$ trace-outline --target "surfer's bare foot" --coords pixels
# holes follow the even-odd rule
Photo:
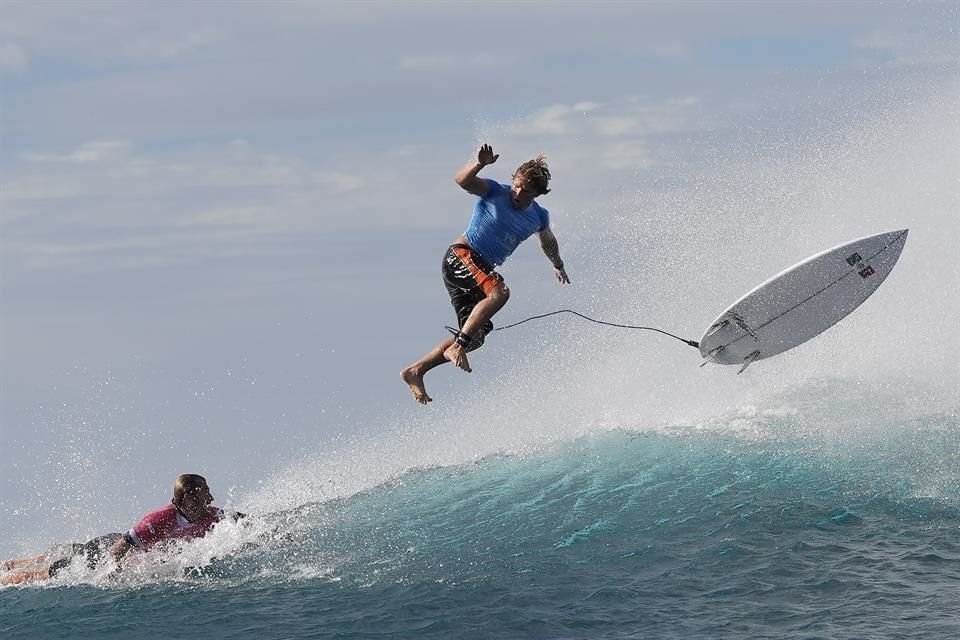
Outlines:
[[[401,377],[403,381],[407,383],[415,399],[418,402],[425,405],[432,401],[431,397],[427,395],[423,380],[423,375],[417,373],[411,368],[406,368],[401,373]]]
[[[470,367],[464,347],[455,341],[443,352],[443,356],[459,368],[467,372],[473,371]]]

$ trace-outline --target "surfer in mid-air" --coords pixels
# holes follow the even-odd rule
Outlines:
[[[549,192],[550,173],[543,155],[524,163],[514,172],[511,185],[477,177],[484,167],[496,162],[499,157],[487,143],[480,147],[475,160],[468,163],[456,174],[455,180],[462,189],[478,197],[468,228],[448,249],[443,258],[442,269],[443,279],[458,319],[459,330],[401,372],[402,380],[408,384],[415,399],[423,405],[432,401],[424,387],[424,376],[430,370],[448,361],[467,372],[471,370],[466,354],[480,347],[493,328],[492,317],[507,303],[510,293],[501,275],[495,271],[522,242],[536,233],[543,252],[553,265],[558,283],[571,283],[561,259],[557,240],[550,227],[548,211],[535,202],[536,198]]]

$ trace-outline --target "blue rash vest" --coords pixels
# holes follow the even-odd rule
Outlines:
[[[488,187],[487,194],[477,200],[471,220],[464,234],[469,244],[486,262],[495,267],[503,264],[519,245],[534,233],[546,230],[549,226],[549,212],[535,202],[523,210],[518,210],[513,207],[509,186],[489,179],[484,179]]]

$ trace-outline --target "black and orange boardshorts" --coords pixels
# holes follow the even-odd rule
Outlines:
[[[502,277],[474,251],[468,245],[454,244],[449,247],[443,258],[442,269],[443,279],[458,319],[458,327],[462,328],[474,307],[488,295],[499,284],[503,282]],[[484,343],[486,335],[493,331],[493,321],[488,321],[480,330],[479,335],[471,336],[473,341],[468,350],[476,349]]]

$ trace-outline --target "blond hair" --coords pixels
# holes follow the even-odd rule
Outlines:
[[[544,154],[539,154],[537,157],[522,164],[518,168],[515,172],[513,177],[522,177],[530,182],[538,191],[541,196],[550,192],[548,186],[551,176]]]
[[[183,499],[186,494],[196,491],[207,484],[206,479],[202,476],[195,474],[182,474],[177,477],[175,482],[172,502],[175,506],[182,504]]]

